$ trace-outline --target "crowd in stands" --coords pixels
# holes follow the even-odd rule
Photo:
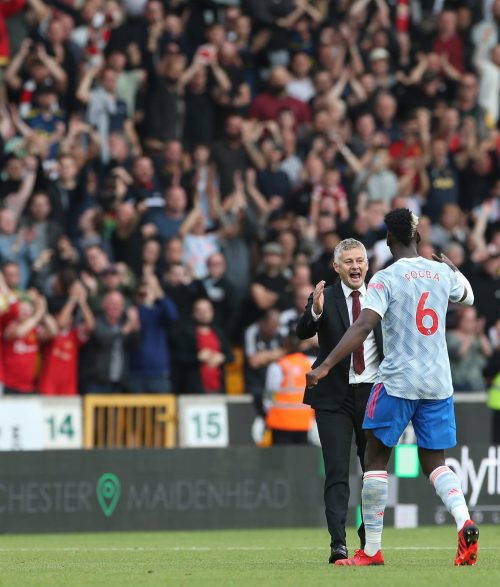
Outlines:
[[[148,393],[211,393],[224,391],[224,367],[233,360],[234,347],[244,348],[246,391],[260,399],[268,366],[298,345],[293,335],[296,321],[317,281],[333,282],[332,251],[342,238],[360,239],[368,249],[371,273],[392,262],[385,241],[384,214],[392,208],[407,207],[420,216],[421,255],[445,252],[469,279],[475,292],[475,308],[450,309],[448,343],[456,390],[485,390],[500,365],[500,0],[1,0],[0,5],[0,377],[6,393],[71,394],[113,392]],[[303,353],[315,354],[315,340],[300,343]]]

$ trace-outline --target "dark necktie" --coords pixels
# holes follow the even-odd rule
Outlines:
[[[361,374],[365,370],[364,355],[363,344],[355,350],[353,354],[353,364],[354,370],[356,374]],[[359,290],[354,290],[351,295],[353,304],[352,305],[352,309],[353,323],[355,322],[359,315],[361,311],[360,298],[359,300],[360,294]]]

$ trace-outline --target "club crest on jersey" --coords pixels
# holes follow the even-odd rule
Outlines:
[[[417,279],[428,279],[438,281],[440,281],[440,277],[438,272],[433,274],[430,270],[421,270],[417,271],[412,271],[405,274],[404,277],[406,280],[411,281]]]

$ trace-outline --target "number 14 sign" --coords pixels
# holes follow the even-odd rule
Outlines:
[[[78,396],[74,398],[42,398],[42,405],[43,429],[43,447],[46,449],[78,449],[82,448],[82,417],[81,400]]]

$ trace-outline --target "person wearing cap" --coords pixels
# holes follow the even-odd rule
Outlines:
[[[35,101],[36,107],[30,111],[25,120],[26,125],[36,133],[41,140],[45,143],[48,150],[46,159],[55,159],[58,153],[60,141],[64,135],[66,128],[64,120],[64,114],[59,108],[57,90],[55,84],[51,81],[46,81],[38,86],[35,93]]]
[[[378,46],[369,53],[369,68],[371,72],[375,77],[375,83],[378,88],[388,89],[396,84],[396,79],[391,72],[391,56],[387,49]]]
[[[349,499],[349,471],[351,442],[354,431],[360,465],[364,469],[364,454],[366,443],[362,425],[366,404],[383,354],[381,329],[379,325],[368,337],[364,344],[331,371],[326,378],[322,379],[313,391],[309,388],[305,390],[304,403],[314,408],[325,466],[325,489],[324,494],[327,523],[331,539],[330,564],[347,557],[345,526]],[[297,325],[296,331],[298,338],[305,340],[318,334],[319,356],[313,366],[321,363],[324,357],[335,347],[351,324],[355,321],[364,304],[366,293],[365,277],[369,267],[365,246],[360,242],[351,238],[342,241],[335,247],[333,265],[340,278],[337,284],[325,287],[325,281],[320,281],[309,297],[306,308]],[[365,541],[364,525],[358,529],[362,549]]]

